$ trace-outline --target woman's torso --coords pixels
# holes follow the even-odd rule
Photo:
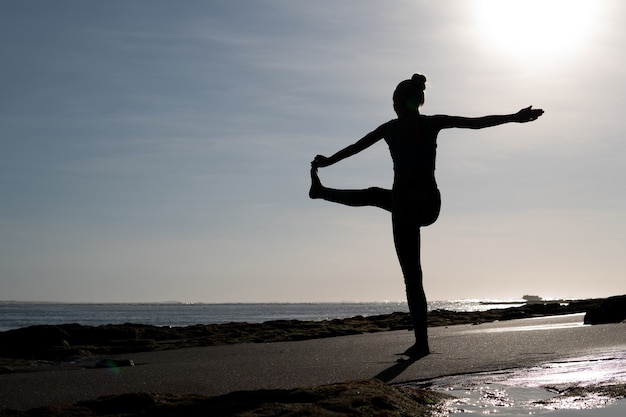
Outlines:
[[[436,139],[439,130],[431,117],[417,115],[393,120],[386,124],[385,140],[389,146],[394,168],[394,188],[405,185],[432,188],[437,188],[434,175],[436,155]]]

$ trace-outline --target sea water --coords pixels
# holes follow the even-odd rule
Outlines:
[[[75,323],[94,326],[98,325],[131,323],[161,326],[187,326],[191,325],[236,322],[259,323],[274,320],[292,320],[315,321],[361,316],[369,316],[408,311],[407,303],[387,301],[381,302],[313,303],[180,303],[173,302],[165,303],[60,303],[0,301],[0,331],[36,325],[42,325]],[[455,311],[483,311],[494,308],[505,308],[517,304],[523,304],[522,300],[450,300],[429,302],[429,310],[440,309]]]
[[[452,395],[456,398],[445,403],[434,416],[439,417],[461,414],[469,414],[503,416],[525,416],[529,415],[555,417],[580,417],[587,416],[598,417],[602,416],[621,417],[626,416],[626,401],[607,395],[591,391],[579,393],[575,395],[560,395],[575,387],[593,387],[626,384],[626,351],[616,350],[601,355],[581,357],[546,363],[532,367],[437,378],[417,386],[423,386]]]

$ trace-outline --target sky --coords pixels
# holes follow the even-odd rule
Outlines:
[[[518,299],[527,293],[545,297],[588,298],[625,294],[626,248],[626,117],[626,31],[622,30],[626,4],[619,0],[438,0],[344,0],[172,1],[152,0],[90,2],[62,0],[5,1],[0,7],[0,300],[94,302],[317,302],[405,300],[404,284],[393,246],[390,214],[373,207],[353,208],[308,198],[310,160],[317,154],[331,155],[394,117],[391,98],[395,85],[419,71],[428,78],[423,114],[474,116],[512,113],[529,105],[546,110],[538,121],[479,130],[450,129],[439,133],[436,176],[444,200],[439,221],[421,231],[424,284],[428,299]],[[381,141],[363,152],[319,172],[324,185],[337,188],[391,187],[393,172],[387,145]]]

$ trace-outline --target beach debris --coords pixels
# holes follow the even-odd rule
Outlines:
[[[102,359],[95,363],[94,368],[108,368],[110,369],[124,367],[131,367],[136,365],[132,359],[112,359],[106,358],[108,359]]]

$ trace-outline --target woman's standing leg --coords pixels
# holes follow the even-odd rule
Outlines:
[[[413,357],[421,357],[429,354],[429,350],[427,326],[427,302],[424,289],[420,255],[421,238],[419,225],[412,219],[408,219],[400,213],[393,212],[392,216],[394,241],[397,254],[404,277],[408,304],[415,335],[415,343],[406,353]]]
[[[423,285],[423,278],[421,264],[421,240],[420,227],[434,223],[439,214],[441,203],[440,192],[435,188],[395,187],[393,193],[393,204],[392,217],[394,242],[397,254],[404,278],[408,304],[414,330],[416,342],[406,353],[414,357],[426,356],[429,352],[427,324],[427,302]]]

